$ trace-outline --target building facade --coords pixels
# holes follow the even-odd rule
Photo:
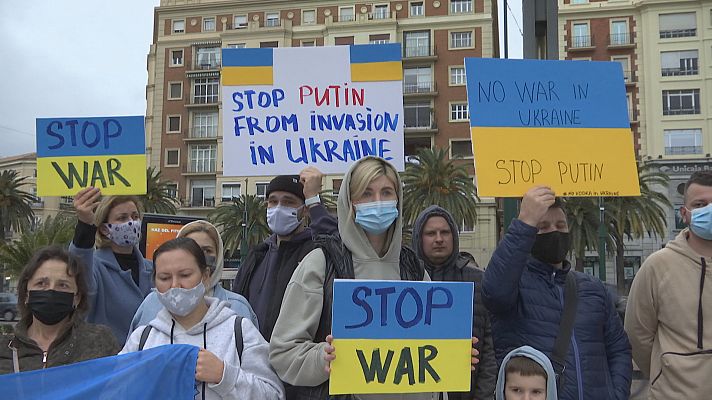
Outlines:
[[[148,56],[148,74],[146,128],[149,165],[160,167],[163,179],[169,180],[176,199],[180,199],[180,214],[205,215],[216,206],[244,193],[263,196],[272,176],[246,177],[223,176],[222,159],[228,152],[223,148],[220,92],[221,48],[295,47],[390,43],[402,43],[405,135],[405,153],[407,157],[426,147],[450,148],[450,157],[462,157],[474,178],[465,82],[464,57],[498,57],[497,0],[439,0],[360,2],[337,0],[330,1],[244,0],[163,0],[155,10],[153,43]],[[478,220],[475,227],[463,227],[461,248],[473,253],[480,264],[486,265],[496,244],[494,199],[482,199],[478,206]],[[339,191],[342,176],[328,176],[324,188]]]
[[[687,1],[641,0],[559,0],[559,58],[573,60],[614,61],[621,63],[625,80],[630,119],[638,158],[654,163],[670,176],[669,187],[658,189],[667,195],[674,207],[668,210],[668,236],[632,242],[626,251],[627,273],[631,279],[643,259],[673,237],[684,227],[680,220],[679,209],[682,205],[682,185],[695,170],[709,170],[712,163],[712,122],[709,111],[712,87],[712,75],[703,65],[710,65],[712,54],[712,0]]]

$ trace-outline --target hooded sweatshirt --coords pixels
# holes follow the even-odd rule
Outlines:
[[[555,374],[551,363],[547,356],[541,352],[529,346],[523,346],[513,350],[506,355],[499,370],[496,391],[496,400],[504,400],[505,398],[504,392],[506,380],[506,366],[511,358],[520,356],[528,358],[538,363],[547,373],[547,390],[546,400],[558,400],[557,393]]]
[[[230,308],[238,315],[248,319],[257,327],[259,327],[258,320],[250,305],[246,299],[240,295],[225,289],[219,284],[224,266],[224,250],[222,238],[218,234],[218,241],[216,251],[216,268],[211,275],[208,289],[206,295],[216,298],[221,301],[227,301]],[[130,324],[129,335],[139,326],[146,325],[155,318],[158,313],[163,307],[158,298],[155,292],[151,292],[145,298],[136,311]],[[201,225],[210,229],[216,229],[212,224],[206,221],[198,220],[184,225],[178,233],[177,237],[185,236],[188,227],[199,226]]]
[[[324,358],[326,342],[314,343],[313,336],[319,326],[323,302],[323,288],[325,277],[326,260],[322,249],[316,249],[306,255],[295,271],[287,287],[279,316],[272,335],[270,345],[270,361],[282,380],[294,386],[318,386],[327,381],[329,376],[325,369],[327,364]],[[350,195],[351,176],[355,167],[366,159],[362,159],[352,165],[344,177],[337,203],[338,225],[342,241],[352,254],[355,279],[388,280],[400,280],[400,270],[399,259],[402,241],[402,216],[401,202],[398,203],[399,216],[387,231],[388,250],[382,257],[373,249],[362,228],[355,223]],[[435,399],[438,394],[420,393],[414,394],[380,395],[358,395],[357,399]],[[399,178],[395,185],[398,193],[398,199],[402,199],[402,185]]]
[[[250,321],[244,317],[242,326],[244,349],[240,360],[235,343],[235,314],[229,307],[227,302],[206,296],[205,300],[209,307],[203,319],[193,327],[187,330],[173,319],[172,315],[164,308],[158,314],[149,324],[153,327],[145,341],[144,349],[151,348],[167,344],[188,344],[203,348],[211,352],[224,362],[223,376],[219,383],[209,383],[205,385],[207,399],[285,399],[283,386],[269,364],[268,357],[269,345]],[[137,351],[141,335],[146,326],[141,326],[132,333],[120,354]],[[203,385],[197,383],[197,389],[202,393]],[[195,398],[201,398],[198,394]]]
[[[712,391],[712,315],[712,257],[704,257],[696,253],[688,244],[689,229],[684,229],[665,247],[647,258],[634,278],[628,300],[624,326],[631,342],[633,358],[643,374],[650,377],[650,384],[649,399],[707,399]]]

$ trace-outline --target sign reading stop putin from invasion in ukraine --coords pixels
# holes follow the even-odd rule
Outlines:
[[[118,117],[64,118],[41,118],[36,120],[37,140],[37,196],[72,196],[82,189],[90,186],[100,188],[104,195],[131,194],[146,194],[146,162],[145,149],[144,116],[123,116]]]
[[[396,44],[327,47],[223,49],[221,74],[223,115],[224,176],[241,176],[296,174],[307,166],[314,166],[326,173],[343,173],[357,160],[369,155],[378,156],[390,161],[400,170],[404,170],[401,46]]]
[[[471,348],[474,284],[461,282],[424,282],[356,280],[335,280],[333,288],[332,327],[333,343],[337,356],[331,365],[330,384],[330,394],[370,394],[469,391],[471,382]]]
[[[640,192],[623,75],[620,63],[606,62],[484,59],[468,58],[465,62],[473,149],[476,166],[478,192],[479,196],[520,197],[534,185],[550,186],[559,196],[638,196]]]

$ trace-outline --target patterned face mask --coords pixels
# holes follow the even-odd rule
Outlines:
[[[195,309],[199,302],[205,296],[205,287],[202,281],[195,287],[190,289],[178,288],[172,288],[163,293],[154,288],[158,298],[161,303],[171,314],[182,317],[186,316]]]
[[[122,247],[131,247],[136,246],[139,242],[141,234],[141,220],[136,220],[118,224],[105,223],[104,225],[109,232],[107,236],[115,244]]]

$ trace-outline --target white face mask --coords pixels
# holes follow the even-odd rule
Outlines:
[[[297,208],[293,208],[279,205],[267,209],[267,220],[270,230],[278,235],[283,236],[288,235],[298,228],[301,222],[298,218],[298,212],[301,207]]]
[[[171,314],[182,317],[187,315],[194,310],[204,296],[205,294],[205,287],[202,281],[195,287],[190,289],[176,288],[172,288],[163,293],[154,288],[158,298],[161,303]]]
[[[119,246],[125,247],[136,246],[139,242],[141,234],[141,220],[136,220],[118,224],[105,223],[104,225],[108,231],[107,237],[114,243]]]

